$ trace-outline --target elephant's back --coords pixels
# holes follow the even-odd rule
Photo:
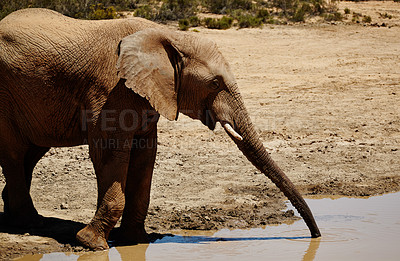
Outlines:
[[[48,18],[52,17],[56,19],[71,19],[55,11],[49,9],[41,8],[25,8],[27,9],[22,9],[15,11],[11,13],[1,20],[0,24],[7,23],[13,23],[18,20],[19,21],[25,21],[23,20],[30,21],[39,20],[44,17]]]
[[[35,33],[35,31],[40,31],[42,32],[48,30],[53,31],[59,27],[60,25],[66,27],[77,24],[78,20],[67,17],[61,14],[54,11],[48,9],[36,8],[29,8],[27,9],[22,9],[14,12],[10,14],[0,21],[0,32],[4,33],[19,32],[30,32]]]
[[[0,74],[5,73],[12,79],[22,79],[30,84],[18,84],[27,88],[32,89],[38,86],[49,89],[54,88],[71,93],[83,92],[78,95],[83,98],[85,93],[94,92],[100,92],[95,96],[99,99],[108,94],[118,81],[116,69],[118,43],[124,37],[137,31],[151,27],[159,27],[160,25],[140,18],[126,19],[100,20],[95,21],[74,19],[47,9],[32,9],[20,10],[12,13],[0,21]],[[30,89],[25,92],[32,93]],[[17,85],[14,81],[12,84]]]
[[[16,11],[10,14],[0,21],[0,33],[31,33],[34,35],[38,33],[46,34],[50,37],[54,37],[69,33],[76,35],[83,31],[87,33],[99,31],[99,29],[104,31],[109,30],[110,34],[119,34],[118,30],[125,29],[124,26],[128,30],[126,33],[130,34],[141,29],[161,26],[153,22],[142,18],[119,19],[99,20],[87,20],[71,18],[49,9],[39,8],[29,8]]]
[[[138,18],[130,19],[96,20],[98,21],[74,19],[48,9],[34,8],[29,8],[16,11],[10,14],[0,21],[0,62],[16,65],[36,67],[36,68],[51,64],[53,62],[58,61],[58,66],[61,63],[69,70],[79,66],[99,63],[100,59],[104,62],[112,63],[116,62],[116,50],[119,42],[123,37],[145,28],[161,26],[153,22]],[[115,68],[115,64],[107,65],[102,63],[102,67]],[[30,68],[19,68],[22,70],[26,70]],[[82,68],[76,68],[78,71]]]
[[[67,37],[73,39],[73,35],[79,34],[79,32],[84,28],[90,29],[90,21],[74,19],[48,9],[34,8],[29,8],[16,11],[10,14],[0,21],[0,40],[5,40],[12,41],[19,44],[22,44],[26,41],[40,44],[40,41],[50,40],[54,42],[60,42],[59,38]]]

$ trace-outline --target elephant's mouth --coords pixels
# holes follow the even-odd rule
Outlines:
[[[211,130],[214,130],[216,126],[216,122],[217,122],[213,116],[213,114],[210,109],[205,108],[202,114],[204,116],[201,118],[201,122],[205,125]]]

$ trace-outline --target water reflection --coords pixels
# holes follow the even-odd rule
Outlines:
[[[314,260],[315,257],[318,249],[320,245],[321,239],[322,238],[312,238],[310,241],[310,242],[309,246],[304,255],[302,261]]]

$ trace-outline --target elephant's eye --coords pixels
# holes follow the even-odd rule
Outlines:
[[[210,87],[211,88],[215,90],[219,88],[220,86],[218,79],[214,79],[211,84]]]

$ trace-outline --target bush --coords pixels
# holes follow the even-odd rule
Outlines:
[[[276,7],[282,10],[283,14],[286,16],[292,11],[290,10],[294,10],[296,6],[296,1],[294,0],[273,0],[272,2],[274,7]]]
[[[196,27],[200,25],[200,19],[196,16],[192,16],[187,19],[181,19],[178,21],[179,29],[185,31],[186,31],[191,27]]]
[[[116,10],[114,6],[104,7],[104,5],[100,3],[99,4],[93,5],[90,8],[90,12],[88,15],[88,19],[96,20],[105,19],[113,19],[117,17],[117,15]]]
[[[164,0],[164,1],[156,16],[155,20],[161,21],[174,20],[183,19],[194,15],[197,9],[197,4],[196,0]]]
[[[253,4],[251,0],[205,0],[206,7],[213,13],[220,14],[226,14],[226,13],[237,9],[250,10],[253,8]]]
[[[216,28],[216,19],[208,17],[207,17],[203,19],[203,23],[205,27],[212,29]]]
[[[133,15],[137,17],[141,17],[150,20],[154,20],[156,16],[156,14],[151,6],[147,5],[145,5],[138,8],[134,11]]]
[[[192,27],[196,27],[200,25],[201,21],[200,20],[197,16],[192,16],[190,17],[189,18],[189,22]]]
[[[305,17],[306,13],[310,13],[311,9],[311,7],[308,3],[304,3],[300,6],[302,7],[297,8],[294,14],[291,19],[292,21],[297,22],[303,22],[305,21]]]
[[[231,27],[233,22],[233,18],[231,17],[224,16],[220,19],[210,18],[205,18],[203,21],[205,27],[212,29],[227,29]]]
[[[272,18],[269,19],[264,23],[269,24],[280,24],[280,21]]]
[[[252,15],[241,15],[238,20],[238,24],[239,28],[243,28],[260,27],[262,24],[262,19],[254,16]]]
[[[178,21],[179,29],[183,31],[187,31],[190,27],[190,23],[188,19],[181,19]]]
[[[360,13],[353,12],[352,21],[353,22],[359,22],[360,15],[361,16],[363,15]]]
[[[289,19],[296,22],[300,22],[305,20],[306,15],[320,15],[327,11],[326,2],[323,0],[273,0],[272,3],[274,7],[281,11],[281,16]]]
[[[339,12],[332,12],[334,13],[329,13],[324,15],[325,20],[328,21],[342,21],[343,19],[343,15]]]
[[[238,18],[244,14],[245,12],[246,14],[246,11],[241,9],[234,9],[236,10],[231,10],[229,13],[230,16],[237,20],[238,20]]]
[[[256,17],[261,19],[264,23],[270,18],[270,14],[268,10],[266,9],[259,9],[258,11],[257,9],[256,16]]]
[[[372,22],[372,18],[369,16],[364,16],[362,20],[363,23],[371,23]]]
[[[345,15],[346,14],[350,14],[350,9],[346,7],[344,10]]]
[[[312,10],[311,14],[314,15],[322,15],[327,10],[326,3],[324,0],[314,0],[312,1],[311,2]]]

